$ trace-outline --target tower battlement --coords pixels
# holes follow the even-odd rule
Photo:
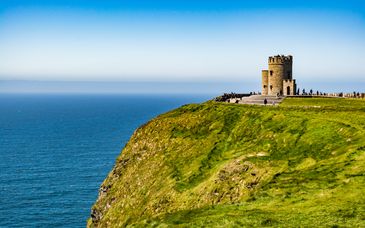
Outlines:
[[[268,63],[271,64],[292,64],[293,58],[291,55],[286,56],[284,55],[278,55],[274,56],[270,56],[268,59]]]
[[[290,83],[294,81],[295,83],[295,79],[284,79],[283,82],[288,83]]]

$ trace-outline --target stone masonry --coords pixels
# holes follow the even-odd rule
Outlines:
[[[282,55],[273,56],[269,57],[268,62],[268,70],[262,70],[262,95],[276,96],[281,95],[287,96],[288,95],[296,95],[296,84],[295,80],[292,75],[292,68],[293,58],[291,55],[287,56]]]

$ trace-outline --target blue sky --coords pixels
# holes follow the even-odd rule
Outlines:
[[[294,55],[294,76],[304,87],[334,88],[340,90],[342,84],[348,91],[353,86],[361,89],[365,83],[365,4],[363,0],[337,1],[205,1],[108,1],[56,0],[52,1],[40,0],[10,0],[0,2],[0,80],[82,81],[174,82],[222,83],[224,89],[237,89],[231,84],[244,83],[251,86],[246,89],[255,90],[254,85],[259,84],[261,69],[266,68],[268,55],[289,54]]]

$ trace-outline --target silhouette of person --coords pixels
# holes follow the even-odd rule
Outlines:
[[[268,104],[267,103],[267,99],[265,97],[264,101],[264,105]]]

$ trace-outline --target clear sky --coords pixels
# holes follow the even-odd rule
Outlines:
[[[142,81],[165,82],[214,82],[255,84],[260,82],[261,69],[266,68],[268,55],[289,54],[294,55],[294,78],[310,87],[317,82],[322,82],[321,88],[326,88],[326,80],[339,86],[343,83],[363,88],[365,84],[365,1],[361,0],[333,1],[308,0],[304,1],[286,0],[275,1],[201,0],[168,1],[158,0],[139,1],[89,0],[0,0],[0,80],[86,81]]]

